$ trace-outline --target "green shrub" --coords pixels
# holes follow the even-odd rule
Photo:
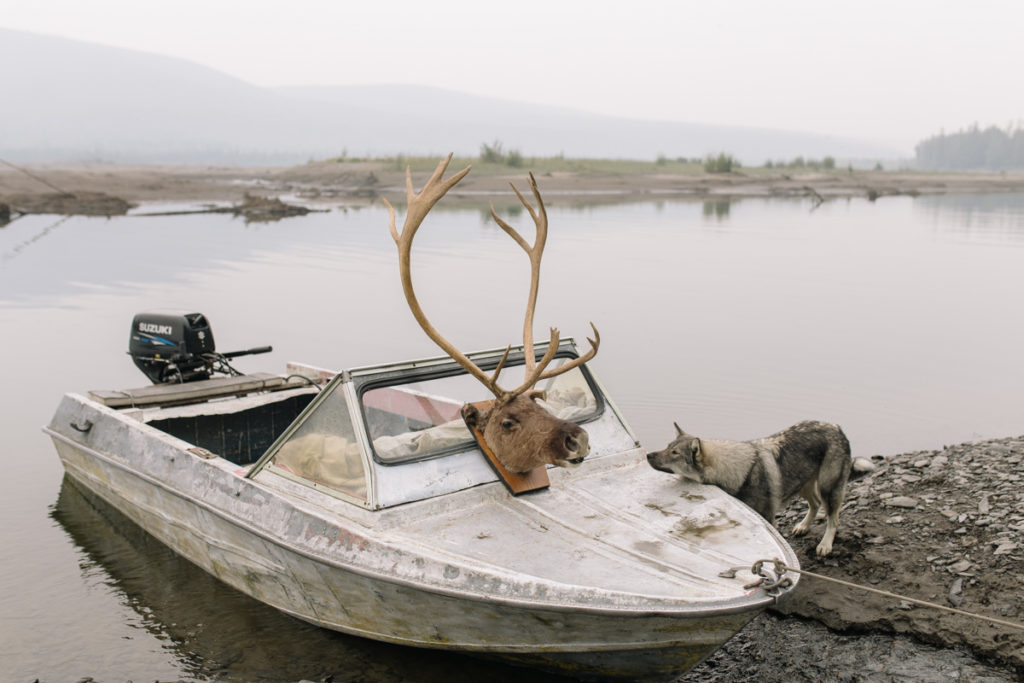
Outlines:
[[[729,173],[739,167],[739,163],[735,160],[733,156],[723,152],[715,156],[709,155],[704,162],[704,170],[708,173]]]
[[[492,144],[482,143],[480,151],[480,161],[488,163],[503,163],[505,159],[502,142],[495,140]]]
[[[500,140],[495,140],[492,144],[482,143],[480,150],[480,160],[485,163],[504,164],[514,168],[518,168],[524,165],[525,159],[519,150],[510,150],[506,153]]]

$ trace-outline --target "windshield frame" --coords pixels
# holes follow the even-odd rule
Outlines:
[[[374,445],[374,435],[370,433],[370,422],[363,397],[367,392],[387,387],[398,387],[403,385],[470,374],[454,360],[449,359],[448,363],[433,365],[429,367],[406,369],[399,373],[390,373],[386,376],[368,377],[364,379],[354,378],[356,400],[366,434],[371,457],[377,465],[390,467],[440,458],[479,447],[467,427],[467,439],[443,448],[421,454],[415,454],[398,458],[381,456]],[[581,425],[599,419],[604,412],[606,401],[598,383],[584,364],[578,367],[595,402],[593,410],[570,421]],[[471,354],[470,358],[485,372],[493,372],[501,357],[493,352],[483,352],[479,354]],[[526,359],[521,346],[511,350],[504,367],[524,366]],[[560,344],[554,358],[567,360],[576,359],[578,355],[571,341],[566,344]],[[542,358],[549,344],[545,343],[535,348],[536,359]],[[481,391],[488,391],[481,385]],[[473,358],[482,354],[483,358]]]

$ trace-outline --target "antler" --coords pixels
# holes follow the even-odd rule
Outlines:
[[[411,177],[411,169],[407,167],[406,179],[407,199],[407,214],[401,233],[396,229],[395,210],[386,198],[382,198],[390,214],[390,232],[398,247],[400,274],[404,293],[414,317],[431,340],[500,398],[504,392],[496,384],[497,373],[490,377],[437,331],[424,314],[416,296],[412,283],[410,261],[413,238],[423,220],[432,207],[472,169],[470,165],[447,180],[443,180],[443,175],[453,157],[450,153],[447,158],[441,161],[418,195],[414,190]]]
[[[593,348],[585,354],[551,371],[545,371],[557,352],[559,332],[553,327],[548,348],[540,363],[536,362],[533,346],[533,317],[539,285],[540,263],[547,236],[547,215],[534,178],[530,173],[530,185],[540,211],[535,210],[513,184],[513,189],[535,222],[537,229],[535,244],[531,247],[517,231],[498,217],[492,205],[491,212],[497,224],[527,252],[531,263],[531,286],[524,328],[524,350],[526,358],[526,378],[523,384],[511,391],[504,390],[497,383],[497,379],[507,359],[510,347],[506,349],[493,374],[489,376],[438,332],[425,316],[413,289],[410,264],[412,243],[416,232],[426,215],[437,202],[471,170],[471,165],[444,181],[443,176],[452,158],[450,153],[447,158],[441,161],[419,193],[415,193],[411,177],[411,169],[407,168],[406,180],[408,205],[406,217],[401,233],[397,230],[395,210],[387,199],[382,199],[389,211],[391,234],[398,247],[400,272],[403,291],[414,317],[431,340],[489,389],[501,403],[506,403],[534,386],[538,381],[557,376],[590,360],[595,356],[600,342],[600,336],[593,324],[594,339],[587,338]]]
[[[513,190],[534,221],[536,228],[535,242],[532,247],[516,230],[498,216],[492,203],[490,208],[493,219],[528,255],[531,265],[531,282],[523,331],[524,350],[526,365],[526,379],[520,387],[509,392],[509,400],[531,388],[540,380],[557,376],[590,360],[596,355],[600,342],[600,336],[595,326],[591,323],[595,338],[587,338],[592,347],[587,353],[551,371],[546,371],[547,367],[554,358],[558,348],[559,332],[557,328],[550,328],[550,339],[547,351],[539,363],[536,362],[533,343],[533,321],[539,287],[540,265],[547,238],[548,226],[546,210],[532,171],[529,175],[529,185],[538,205],[536,210],[515,186],[509,183]]]

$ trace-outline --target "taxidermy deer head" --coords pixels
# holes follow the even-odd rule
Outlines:
[[[549,347],[540,361],[536,360],[533,342],[533,318],[539,286],[540,264],[547,236],[547,214],[533,175],[529,174],[529,184],[537,204],[536,210],[513,184],[513,190],[536,224],[536,238],[532,246],[513,228],[500,218],[491,205],[491,214],[498,225],[522,247],[529,257],[531,265],[531,282],[523,333],[525,361],[525,381],[511,391],[501,388],[496,382],[509,356],[509,347],[490,376],[443,337],[424,315],[413,289],[410,265],[412,241],[421,223],[433,206],[471,170],[469,166],[444,181],[443,176],[452,156],[441,161],[419,193],[414,192],[410,169],[406,178],[408,209],[401,233],[396,229],[395,212],[391,204],[384,200],[390,214],[390,232],[398,247],[400,272],[405,297],[415,318],[430,339],[494,394],[495,398],[490,409],[479,410],[469,404],[462,409],[467,423],[478,428],[497,459],[511,472],[523,473],[547,464],[565,467],[579,465],[589,452],[589,436],[579,425],[556,417],[535,402],[545,394],[534,389],[537,383],[564,373],[592,359],[597,353],[601,337],[592,323],[594,338],[588,339],[592,348],[583,355],[548,371],[558,349],[559,331],[551,327]]]

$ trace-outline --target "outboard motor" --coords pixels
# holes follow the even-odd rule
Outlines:
[[[206,317],[200,313],[139,313],[133,318],[128,351],[137,367],[155,384],[168,383],[181,383],[209,379],[217,372],[232,375],[241,374],[228,364],[229,359],[245,355],[271,352],[273,347],[267,346],[241,351],[222,353],[216,352],[212,330]]]

